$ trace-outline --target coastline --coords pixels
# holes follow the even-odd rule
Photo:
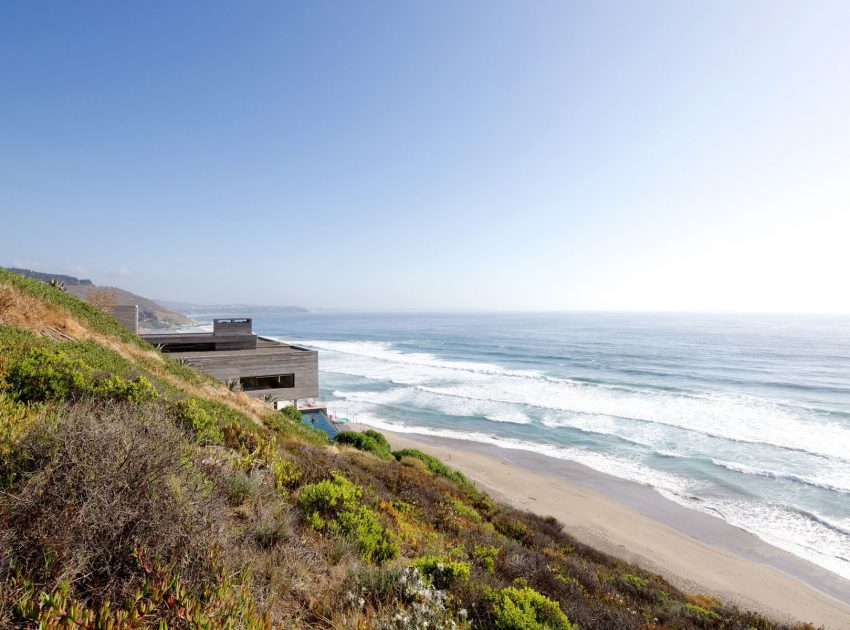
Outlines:
[[[766,543],[754,535],[714,517],[680,505],[663,497],[650,487],[601,473],[581,465],[532,453],[440,437],[382,431],[394,448],[418,448],[434,455],[470,477],[480,487],[507,504],[544,515],[554,515],[577,540],[659,574],[684,591],[716,596],[720,599],[785,622],[807,622],[833,629],[850,628],[850,582],[809,562]]]

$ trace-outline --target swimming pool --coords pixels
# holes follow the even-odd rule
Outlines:
[[[330,422],[324,412],[319,410],[314,411],[303,411],[302,414],[304,423],[313,428],[322,430],[327,434],[329,439],[333,439],[339,432],[337,428]]]

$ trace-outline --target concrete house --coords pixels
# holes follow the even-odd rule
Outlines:
[[[297,406],[298,401],[318,397],[318,352],[258,336],[252,332],[252,318],[214,319],[212,333],[142,333],[142,338],[154,345],[160,346],[163,351],[223,381],[238,380],[243,390],[249,395],[256,396],[272,395],[276,401],[289,401]]]

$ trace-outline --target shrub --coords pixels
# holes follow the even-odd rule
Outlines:
[[[492,607],[492,627],[498,630],[577,630],[561,610],[559,604],[531,588],[527,587],[520,588],[506,587],[496,592],[491,595]]]
[[[436,556],[428,555],[415,559],[412,566],[419,569],[423,575],[427,577],[436,588],[445,590],[454,582],[468,578],[470,574],[470,565],[466,562],[454,561]]]
[[[482,518],[476,509],[455,498],[450,498],[450,504],[455,513],[459,516],[473,523],[482,523]]]
[[[202,442],[219,443],[223,440],[223,433],[216,421],[193,397],[188,399],[177,401],[172,404],[172,412],[179,425],[188,430],[192,431]]]
[[[5,392],[0,391],[0,487],[10,487],[25,471],[27,455],[21,452],[18,443],[31,427],[34,420],[33,409],[31,405],[19,403],[13,400]]]
[[[380,509],[392,519],[394,530],[398,537],[406,544],[414,548],[419,548],[426,540],[437,538],[433,528],[420,509],[404,501],[380,501]]]
[[[307,520],[315,529],[320,530],[333,527],[333,520],[340,511],[354,507],[361,496],[362,490],[353,484],[341,475],[335,473],[332,479],[306,485],[301,491],[298,500],[299,505],[303,511]],[[331,522],[326,521],[326,517],[331,517]]]
[[[486,572],[493,574],[495,571],[495,559],[501,551],[499,547],[475,545],[473,553],[473,557],[479,562]]]
[[[644,588],[648,586],[649,582],[648,580],[631,574],[625,574],[621,576],[622,580],[627,583],[637,587]]]
[[[363,490],[341,475],[335,474],[332,479],[304,486],[298,498],[298,502],[309,524],[318,531],[340,531],[353,539],[363,559],[368,562],[372,561],[380,563],[398,556],[398,547],[371,509],[359,503]]]
[[[59,408],[55,422],[37,424],[22,439],[21,449],[31,454],[31,473],[0,497],[0,544],[6,558],[15,558],[19,565],[28,569],[26,578],[49,591],[66,578],[85,597],[118,599],[126,594],[128,576],[134,572],[134,563],[128,553],[136,545],[146,546],[156,557],[173,559],[185,582],[195,577],[209,545],[215,541],[213,524],[224,509],[185,456],[183,438],[170,419],[157,405],[100,404]]]
[[[260,485],[258,481],[241,470],[237,470],[234,474],[223,478],[221,484],[229,503],[234,506],[238,506],[244,503],[248,499],[258,495],[260,490]]]
[[[336,443],[349,445],[360,450],[372,453],[383,459],[391,459],[391,453],[390,446],[383,435],[375,431],[368,430],[363,432],[349,431],[345,431],[338,433],[334,440]]]
[[[86,297],[86,302],[98,309],[102,311],[109,312],[117,306],[117,299],[115,290],[109,287],[92,287],[87,290]]]
[[[273,522],[263,521],[257,524],[254,533],[254,538],[257,545],[261,548],[267,550],[275,546],[281,540],[281,535],[279,527]]]
[[[454,470],[447,466],[437,458],[427,454],[417,449],[402,449],[391,453],[398,462],[404,458],[414,458],[423,462],[427,468],[429,472],[449,479],[468,489],[475,491],[475,487],[469,479],[459,471]]]
[[[428,469],[425,463],[421,460],[417,458],[405,456],[397,460],[401,465],[418,471],[428,472]]]
[[[685,607],[688,612],[699,620],[702,621],[719,621],[723,618],[715,612],[691,603],[685,603]]]
[[[412,566],[404,569],[365,569],[351,576],[345,589],[345,604],[347,608],[371,608],[377,612],[367,625],[359,623],[358,627],[367,627],[379,630],[420,630],[427,628],[446,630],[468,627],[463,621],[459,624],[449,605],[450,595],[424,579],[420,571]],[[460,610],[458,616],[461,620],[465,620],[465,611]]]
[[[85,398],[98,398],[139,402],[155,399],[158,395],[148,380],[141,376],[129,381],[115,374],[106,376],[96,371],[94,367],[78,356],[71,356],[60,348],[35,347],[18,360],[12,363],[5,380],[13,398],[23,402],[38,402],[48,400],[79,400]]]
[[[296,486],[303,476],[303,473],[297,468],[295,464],[288,460],[281,457],[275,460],[271,465],[272,471],[274,475],[276,488],[281,491]]]
[[[375,513],[370,509],[362,505],[344,511],[339,514],[339,521],[342,531],[352,536],[363,560],[367,562],[375,562],[379,564],[392,559],[398,555],[399,551],[398,545],[390,538],[389,533],[380,523]]]
[[[223,444],[228,448],[244,453],[250,453],[254,451],[258,448],[259,436],[256,431],[251,431],[241,424],[230,422],[224,426],[222,430],[223,436]]]
[[[279,413],[291,420],[299,423],[303,422],[303,415],[300,410],[290,404],[280,410]]]
[[[507,537],[516,540],[530,546],[532,539],[532,534],[527,524],[518,518],[512,516],[504,515],[493,521],[494,526],[497,531]]]
[[[362,432],[365,435],[373,439],[384,449],[389,453],[391,452],[391,445],[387,440],[384,435],[377,431],[370,429],[368,429]]]

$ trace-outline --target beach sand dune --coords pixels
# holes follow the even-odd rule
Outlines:
[[[518,508],[556,517],[579,541],[660,574],[686,592],[708,594],[785,622],[805,621],[834,630],[850,630],[850,582],[773,547],[742,530],[663,498],[650,488],[602,475],[579,465],[525,453],[459,441],[384,432],[394,448],[418,448],[436,456],[473,479],[477,485],[499,499]],[[605,489],[604,494],[589,485]]]

